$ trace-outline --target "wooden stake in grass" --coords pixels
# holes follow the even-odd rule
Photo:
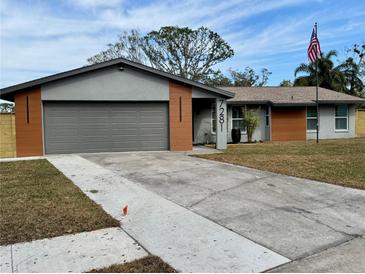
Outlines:
[[[126,205],[123,209],[123,214],[125,217],[128,213],[128,205]]]

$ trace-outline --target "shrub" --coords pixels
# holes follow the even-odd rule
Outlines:
[[[249,143],[252,142],[252,137],[255,130],[259,125],[259,115],[258,110],[250,109],[252,110],[243,110],[244,113],[243,122],[246,128],[247,132],[248,141]]]

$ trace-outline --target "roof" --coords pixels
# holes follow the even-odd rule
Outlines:
[[[155,69],[151,67],[134,62],[128,60],[124,58],[118,58],[112,60],[92,65],[86,66],[71,70],[49,76],[37,79],[0,89],[0,98],[7,98],[12,97],[15,93],[24,89],[63,79],[86,73],[88,72],[119,65],[123,67],[130,67],[147,72],[166,78],[189,85],[219,94],[231,99],[235,95],[232,92],[218,88],[208,86],[198,82],[181,77],[168,73]]]
[[[294,87],[222,87],[220,88],[235,93],[235,97],[228,100],[228,103],[233,104],[237,103],[256,104],[270,104],[279,106],[292,105],[314,105],[316,98],[316,87],[302,87],[296,86]],[[365,99],[319,87],[319,103],[322,104],[345,103],[365,103]]]

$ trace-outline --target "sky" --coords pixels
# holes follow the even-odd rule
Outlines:
[[[225,72],[230,68],[243,70],[247,65],[259,71],[264,67],[273,72],[267,85],[277,85],[284,79],[294,80],[294,70],[300,63],[308,62],[306,52],[314,22],[318,22],[318,35],[322,51],[338,50],[338,59],[343,59],[346,55],[346,49],[355,43],[365,42],[365,0],[359,0],[227,0],[223,1],[209,0],[164,1],[138,0],[0,0],[0,63],[0,84],[1,88],[86,65],[87,58],[105,49],[107,44],[116,41],[118,34],[125,30],[138,29],[144,34],[168,25],[195,28],[205,26],[216,32],[231,45],[235,52],[235,56],[215,66]]]

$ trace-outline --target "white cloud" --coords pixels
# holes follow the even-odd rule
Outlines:
[[[81,8],[92,9],[96,9],[101,7],[105,8],[106,7],[117,7],[122,5],[123,1],[124,0],[68,0],[68,4],[71,5],[73,5]]]
[[[287,66],[288,62],[287,58],[289,54],[294,61],[304,59],[311,29],[314,21],[318,20],[320,25],[320,39],[324,46],[338,45],[338,43],[345,43],[354,34],[364,38],[364,11],[358,7],[351,7],[344,10],[332,10],[331,4],[325,9],[319,9],[313,13],[297,13],[293,15],[286,12],[286,16],[280,17],[265,25],[258,18],[263,15],[267,20],[267,13],[287,9],[299,9],[304,0],[263,1],[259,0],[234,0],[230,1],[206,0],[168,1],[160,0],[145,4],[128,0],[64,0],[55,8],[46,1],[19,2],[2,0],[0,4],[1,23],[0,28],[1,48],[0,52],[1,66],[1,86],[4,86],[72,68],[84,65],[87,58],[105,48],[106,44],[115,40],[122,30],[137,28],[143,32],[147,32],[165,25],[176,25],[194,27],[206,26],[221,34],[233,47],[236,53],[233,59],[221,65],[222,69],[231,66],[243,67],[247,65],[254,66],[271,66],[279,67],[281,62]],[[340,25],[337,20],[342,20]]]

